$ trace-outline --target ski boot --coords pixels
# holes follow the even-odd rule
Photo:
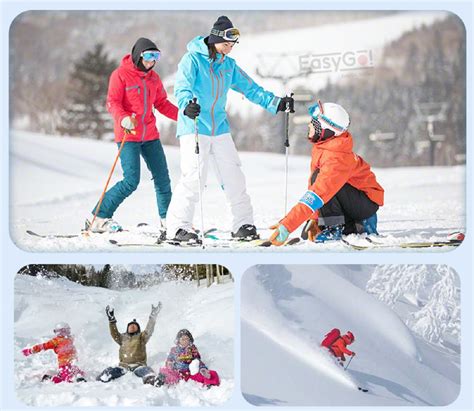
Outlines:
[[[123,230],[121,226],[117,222],[110,218],[104,218],[96,217],[92,225],[90,221],[86,218],[85,227],[85,231],[90,231],[94,233],[114,233],[119,232]]]
[[[185,229],[180,228],[176,233],[174,238],[171,240],[174,241],[186,243],[198,243],[202,242],[199,239],[198,235],[194,232],[185,230]]]
[[[161,219],[160,222],[160,226],[159,231],[160,233],[157,242],[160,243],[166,240],[167,236],[166,221],[166,219]]]
[[[323,243],[329,241],[338,241],[342,240],[342,236],[344,227],[344,225],[340,224],[342,225],[337,225],[329,226],[324,229],[316,236],[315,241],[317,243]]]
[[[259,239],[260,237],[257,233],[256,227],[254,225],[250,224],[244,224],[238,229],[236,233],[231,232],[232,238],[233,238],[240,241],[249,241]]]
[[[377,228],[377,215],[375,212],[373,215],[361,221],[364,229],[364,232],[368,234],[369,235],[373,234],[378,235]]]

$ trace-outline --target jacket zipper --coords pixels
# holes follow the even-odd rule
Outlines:
[[[145,134],[146,130],[145,117],[147,110],[147,97],[146,82],[144,78],[142,78],[142,80],[144,87],[144,112],[142,116],[142,126],[143,124],[142,140],[141,138],[142,143],[144,142]]]
[[[211,110],[212,128],[211,135],[214,135],[215,127],[214,111],[215,105],[218,99],[219,95],[219,79],[217,75],[216,76],[217,84],[216,97],[212,106]],[[212,67],[212,62],[210,67],[211,73],[211,77],[213,80],[213,77],[214,71]]]

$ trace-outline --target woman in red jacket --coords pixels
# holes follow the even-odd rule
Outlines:
[[[343,234],[362,233],[377,234],[377,210],[384,202],[384,190],[377,181],[369,165],[358,155],[353,152],[353,138],[348,129],[351,120],[345,109],[338,104],[330,103],[322,104],[319,100],[318,103],[310,107],[309,111],[312,118],[309,124],[308,138],[313,145],[312,149],[311,170],[307,191],[299,201],[281,221],[276,225],[270,239],[274,245],[282,245],[291,233],[307,220],[303,235],[303,239],[307,233],[309,239],[318,242],[341,239]]]
[[[145,38],[139,38],[133,47],[132,52],[124,57],[119,67],[111,73],[107,98],[107,107],[114,119],[114,131],[116,143],[119,147],[122,140],[126,135],[126,141],[123,147],[120,158],[123,171],[123,180],[114,185],[105,195],[95,220],[90,230],[94,232],[116,232],[122,229],[120,225],[112,220],[112,216],[121,203],[137,188],[140,180],[140,155],[144,158],[146,164],[151,173],[155,188],[156,198],[162,228],[165,232],[165,218],[171,198],[171,189],[168,169],[164,152],[159,137],[153,108],[172,120],[177,120],[178,108],[168,100],[167,95],[160,78],[153,69],[160,56],[160,52],[155,43]],[[86,220],[86,228],[91,224]],[[96,212],[95,207],[92,214]]]

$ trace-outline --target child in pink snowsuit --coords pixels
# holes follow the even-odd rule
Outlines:
[[[84,381],[84,373],[74,364],[77,360],[77,353],[73,341],[69,325],[66,323],[58,323],[54,330],[56,337],[44,343],[35,345],[30,348],[24,348],[22,351],[23,355],[27,356],[51,349],[57,354],[59,373],[51,377],[51,376],[44,375],[43,380],[47,380],[51,379],[53,383]]]
[[[217,371],[209,370],[201,360],[200,354],[197,348],[194,344],[194,340],[192,335],[188,330],[184,329],[179,331],[176,337],[175,344],[171,349],[164,367],[161,368],[157,379],[163,384],[176,384],[181,380],[187,381],[190,379],[208,386],[219,385],[220,381]]]

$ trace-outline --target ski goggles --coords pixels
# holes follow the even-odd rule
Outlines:
[[[228,41],[235,42],[239,39],[240,35],[239,29],[235,28],[230,28],[222,31],[212,28],[210,34],[219,37],[223,38],[223,39]]]
[[[151,51],[149,50],[141,53],[141,57],[142,57],[144,61],[157,61],[160,59],[161,53],[159,50],[155,50]]]
[[[311,120],[311,124],[312,124],[315,130],[315,134],[309,139],[314,143],[319,142],[334,136],[335,134],[336,133],[332,130],[327,128],[323,128],[319,119],[313,117]]]

